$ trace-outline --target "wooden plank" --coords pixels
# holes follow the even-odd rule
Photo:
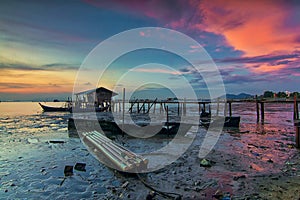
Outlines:
[[[99,155],[99,154],[109,159],[118,170],[129,172],[139,171],[147,168],[148,162],[148,160],[139,155],[136,154],[132,152],[118,144],[113,142],[113,141],[108,138],[100,133],[96,131],[91,131],[93,132],[88,132],[82,133],[83,137],[83,141],[95,152],[95,154]]]

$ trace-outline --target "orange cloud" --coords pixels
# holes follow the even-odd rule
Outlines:
[[[213,1],[205,0],[199,5],[199,9],[204,14],[203,21],[195,24],[195,28],[196,28],[224,36],[229,45],[233,46],[237,50],[243,51],[246,56],[253,56],[269,54],[275,52],[290,52],[299,47],[299,41],[297,44],[297,38],[299,38],[300,26],[296,27],[290,27],[286,25],[286,21],[293,20],[290,13],[292,9],[290,5],[284,4],[280,1],[237,1],[232,0],[228,1],[219,0]]]
[[[44,71],[34,71],[12,70],[5,70],[0,70],[1,75],[0,84],[0,92],[3,93],[44,93],[63,93],[68,92],[68,93],[72,92],[74,80],[69,77],[74,77],[74,74],[70,72],[66,72]]]

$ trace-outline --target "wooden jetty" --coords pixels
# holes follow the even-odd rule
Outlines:
[[[104,162],[108,166],[119,171],[133,173],[142,172],[146,170],[148,164],[148,160],[139,155],[134,153],[120,145],[114,142],[100,133],[96,131],[89,132],[84,132],[80,133],[82,140],[87,147],[93,152],[95,156],[99,161]]]
[[[109,90],[107,97],[104,98],[102,93],[99,92],[105,89],[99,88],[95,90],[82,92],[77,94],[77,96],[82,95],[87,95],[86,99],[90,99],[95,100],[91,97],[97,97],[95,102],[91,101],[91,102],[99,104],[99,102],[108,102],[109,108],[111,112],[122,112],[123,119],[122,126],[124,126],[124,118],[125,112],[131,114],[135,113],[140,114],[147,114],[160,112],[156,114],[161,114],[166,115],[166,123],[170,123],[169,119],[171,113],[172,115],[177,114],[177,116],[187,116],[187,105],[191,106],[193,105],[198,107],[199,116],[203,112],[211,112],[211,106],[214,105],[216,109],[214,109],[216,117],[225,117],[225,123],[229,118],[235,119],[239,121],[239,116],[233,116],[232,104],[237,103],[253,103],[256,107],[256,119],[257,123],[264,124],[265,118],[265,108],[267,104],[275,103],[286,104],[294,104],[293,118],[296,129],[296,146],[300,148],[300,142],[299,129],[299,110],[298,105],[299,101],[296,97],[293,99],[282,99],[278,98],[266,99],[256,97],[251,99],[244,99],[240,100],[230,99],[223,99],[219,98],[212,100],[199,99],[195,100],[189,99],[179,99],[175,98],[171,99],[159,100],[157,98],[153,99],[139,99],[125,100],[125,89],[123,89],[123,99],[119,100],[112,100],[112,96],[117,94]],[[170,107],[172,108],[172,112],[168,112],[171,110]],[[109,122],[100,122],[103,123],[111,123]],[[222,113],[220,108],[220,107],[222,108]],[[232,123],[226,123],[230,125]]]
[[[211,104],[217,104],[216,109],[216,115],[223,115],[220,112],[220,104],[224,104],[224,116],[232,116],[233,111],[232,110],[232,104],[237,103],[256,103],[256,110],[257,122],[261,122],[264,123],[265,115],[265,105],[273,103],[288,104],[294,104],[294,120],[299,118],[299,113],[298,104],[300,100],[295,98],[296,99],[265,99],[256,97],[252,99],[243,99],[239,100],[231,99],[216,99],[212,101],[210,100],[189,100],[185,99],[177,100],[161,100],[153,99],[155,100],[143,99],[127,100],[126,103],[130,104],[128,111],[130,113],[134,112],[139,113],[150,113],[152,108],[153,109],[152,113],[156,113],[156,109],[159,104],[159,112],[162,113],[166,112],[167,105],[172,104],[177,106],[177,114],[186,115],[186,110],[187,104],[194,105],[198,105],[198,110],[200,114],[202,110],[209,111]],[[121,104],[124,100],[116,100],[112,102],[113,109],[112,107],[113,112],[117,112],[123,110]],[[123,108],[125,106],[123,103]]]
[[[300,148],[300,133],[299,126],[300,128],[299,117],[299,100],[295,96],[294,99],[278,98],[272,98],[268,99],[260,98],[256,94],[255,98],[249,99],[243,99],[239,100],[231,99],[216,99],[212,101],[210,100],[190,100],[186,99],[166,100],[161,100],[153,99],[155,100],[143,99],[138,99],[126,101],[130,106],[128,112],[130,113],[134,112],[141,113],[150,113],[152,108],[154,114],[159,105],[159,113],[163,113],[166,112],[167,105],[172,104],[177,106],[177,116],[181,115],[185,116],[186,112],[187,104],[194,105],[198,105],[199,114],[203,111],[205,112],[210,111],[210,104],[216,104],[216,114],[217,116],[221,114],[219,108],[219,104],[224,104],[224,117],[229,117],[233,116],[232,104],[237,103],[254,103],[256,106],[256,119],[257,123],[264,124],[265,118],[265,106],[268,104],[272,104],[276,103],[283,104],[293,104],[293,118],[296,131],[296,144],[297,148]],[[117,112],[118,111],[125,110],[121,108],[121,104],[122,100],[116,100],[112,102],[113,108],[112,110]],[[123,108],[126,106],[123,103]]]

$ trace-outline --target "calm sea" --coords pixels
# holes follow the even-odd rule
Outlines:
[[[58,112],[50,113],[44,112],[37,102],[0,102],[0,133],[7,133],[11,134],[18,133],[29,133],[56,132],[67,132],[67,120],[71,113]],[[60,106],[64,103],[58,102],[45,102],[45,104],[53,106]]]
[[[67,125],[67,120],[71,115],[70,113],[60,112],[44,112],[37,102],[0,102],[0,133],[21,133],[24,131],[33,133],[37,131],[66,131]],[[243,131],[257,132],[258,131],[265,131],[259,129],[276,130],[293,130],[293,104],[265,104],[265,121],[264,126],[256,123],[256,108],[254,103],[235,103],[232,105],[233,115],[237,116],[241,116],[241,122],[240,129]],[[187,115],[198,115],[198,106],[188,106]],[[47,105],[54,106],[62,106],[63,102],[43,102]]]

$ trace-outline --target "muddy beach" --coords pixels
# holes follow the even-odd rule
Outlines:
[[[53,114],[37,113],[26,115],[2,116],[0,120],[1,124],[0,181],[1,185],[0,194],[0,199],[144,199],[152,197],[152,199],[169,199],[178,195],[183,199],[300,199],[300,158],[299,151],[294,146],[294,139],[295,135],[294,128],[288,120],[283,121],[278,117],[281,123],[274,123],[276,114],[271,113],[272,118],[266,120],[264,125],[254,123],[250,121],[249,109],[235,107],[240,111],[243,120],[239,129],[224,129],[215,147],[205,158],[209,165],[201,165],[203,160],[198,157],[200,145],[206,134],[206,129],[202,127],[194,127],[186,133],[186,137],[196,136],[195,140],[185,153],[173,163],[157,171],[133,176],[120,173],[110,169],[95,159],[78,138],[70,138],[67,128],[67,121],[70,114]],[[138,138],[116,137],[115,141],[120,143],[133,152],[151,151],[161,147],[168,143],[170,138],[150,139],[146,141]],[[73,175],[65,176],[64,172],[65,166],[75,166],[77,162],[86,164],[85,170],[79,170],[73,169]]]

